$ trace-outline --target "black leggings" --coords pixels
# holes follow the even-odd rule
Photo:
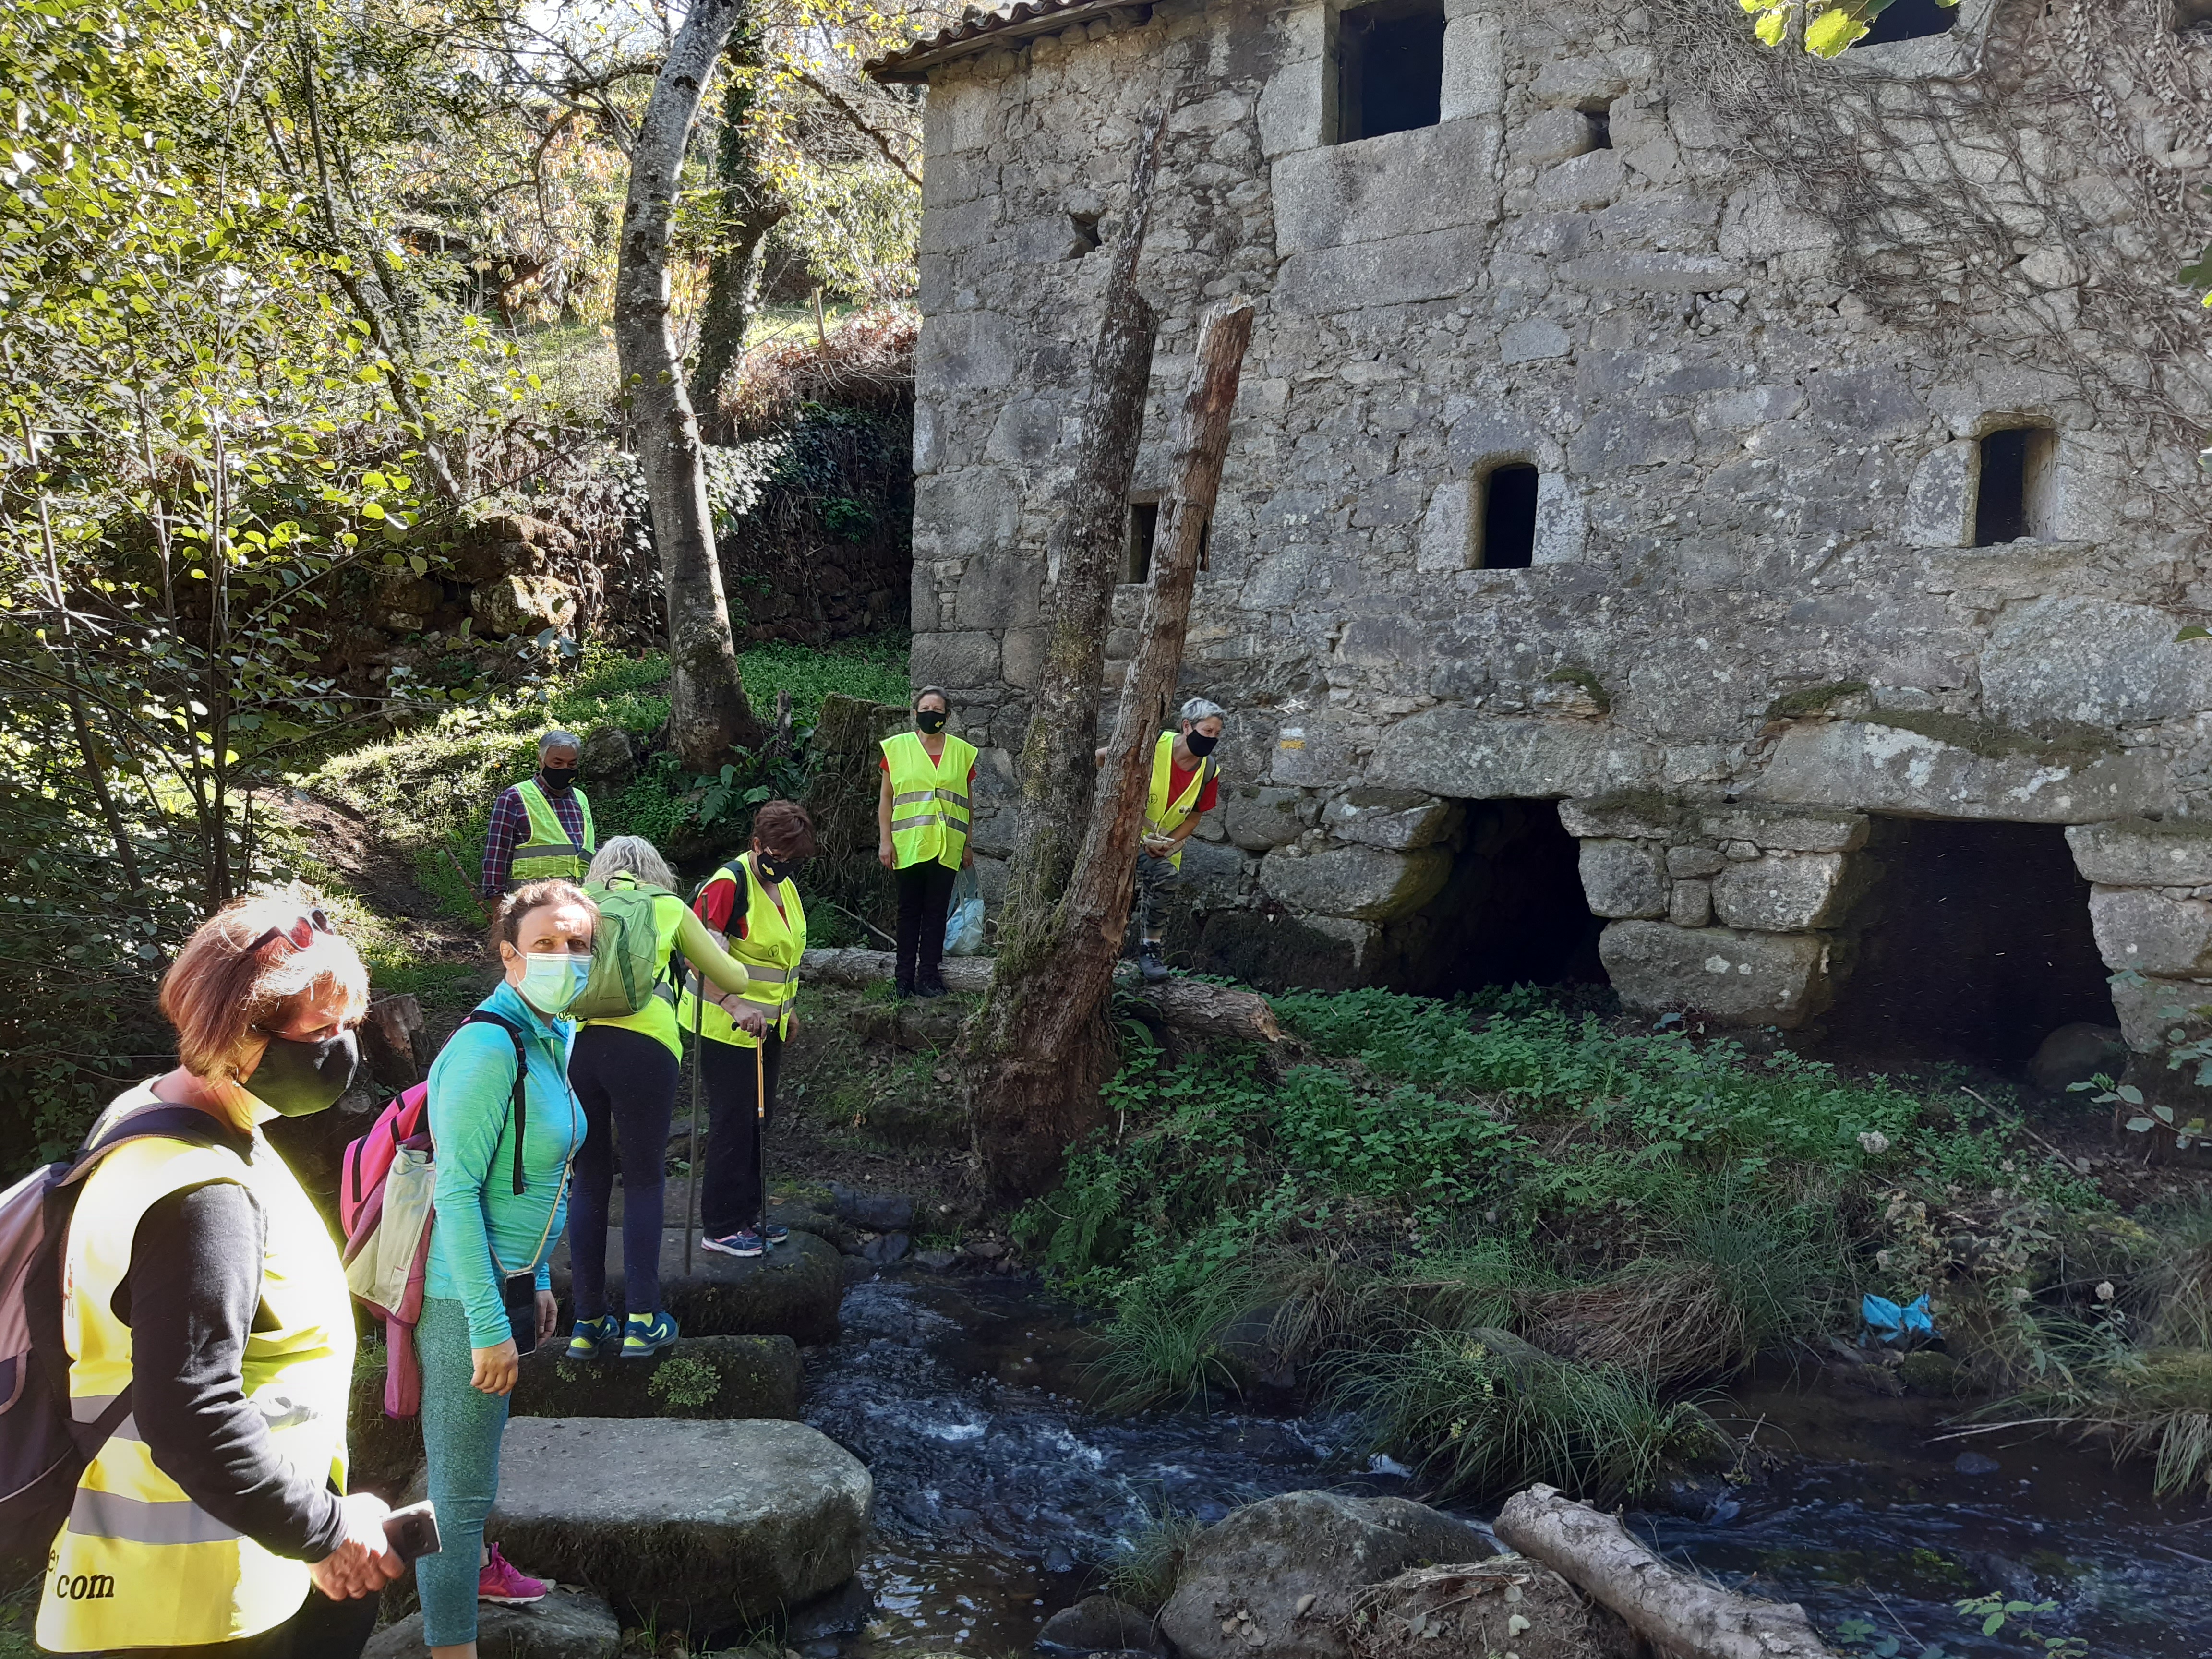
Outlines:
[[[937,860],[899,868],[895,873],[898,904],[895,981],[901,987],[912,988],[919,973],[923,981],[934,981],[939,975],[950,896],[958,872]]]
[[[763,1041],[760,1066],[763,1068],[767,1099],[764,1116],[756,1105],[756,1051],[750,1046],[706,1039],[699,1044],[709,1109],[709,1126],[704,1160],[701,1224],[707,1237],[721,1237],[761,1224],[763,1139],[767,1121],[772,1121],[782,1042],[772,1030]]]
[[[623,1264],[625,1313],[647,1316],[660,1309],[659,1264],[663,1221],[665,1158],[679,1069],[677,1057],[659,1039],[638,1030],[587,1024],[576,1034],[568,1073],[586,1119],[586,1137],[575,1153],[568,1233],[576,1320],[598,1319],[608,1311],[606,1291],[607,1233],[617,1146],[620,1149],[624,1199]]]
[[[358,1659],[375,1628],[380,1599],[374,1595],[335,1602],[312,1588],[300,1609],[282,1625],[258,1635],[220,1643],[180,1647],[137,1648],[111,1650],[111,1659],[131,1655],[160,1656],[160,1659]]]

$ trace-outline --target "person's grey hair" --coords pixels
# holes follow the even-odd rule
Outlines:
[[[581,752],[582,742],[576,735],[565,730],[555,729],[547,732],[541,736],[538,744],[538,753],[541,762],[548,752],[556,748],[571,748]]]
[[[677,890],[677,878],[667,862],[649,841],[637,836],[619,836],[608,840],[598,851],[589,866],[586,880],[593,885],[605,885],[611,875],[628,872],[644,883],[672,892]]]
[[[915,692],[911,700],[910,708],[917,712],[923,699],[933,696],[942,700],[948,713],[951,706],[951,701],[947,693],[939,687],[931,685],[921,688]]]
[[[1180,718],[1183,720],[1194,723],[1208,718],[1219,718],[1225,720],[1227,711],[1218,704],[1202,697],[1193,697],[1182,707]]]

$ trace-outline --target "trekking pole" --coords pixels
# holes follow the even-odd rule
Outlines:
[[[703,1067],[703,1045],[701,1035],[703,1024],[704,976],[694,972],[695,1022],[692,1060],[690,1127],[687,1165],[687,1197],[684,1233],[684,1273],[688,1279],[692,1268],[697,1197],[698,1170],[701,1157],[699,1130],[701,1076]]]
[[[765,1131],[766,1102],[764,1075],[765,1043],[768,1032],[765,1024],[756,1045],[756,1139],[757,1164],[759,1172],[760,1224],[763,1255],[766,1252],[769,1205],[769,1187],[765,1160]]]

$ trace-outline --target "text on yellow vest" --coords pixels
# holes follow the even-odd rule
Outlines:
[[[971,744],[947,734],[940,759],[933,761],[916,732],[899,732],[882,741],[892,791],[891,828],[896,866],[900,868],[935,861],[958,869],[965,853],[971,814],[968,776],[978,753]]]
[[[595,826],[589,799],[581,787],[572,786],[571,793],[579,809],[582,828],[581,846],[571,839],[546,793],[533,777],[515,786],[527,816],[527,840],[514,850],[510,877],[515,884],[538,879],[557,878],[581,881],[587,872],[592,855],[596,852]]]
[[[1206,785],[1218,769],[1210,757],[1200,758],[1188,786],[1170,799],[1176,732],[1163,732],[1155,745],[1146,817],[1146,835],[1170,836],[1189,818]],[[1180,870],[1182,852],[1179,848],[1168,861],[1175,868]]]
[[[137,1224],[151,1205],[180,1189],[226,1180],[248,1188],[264,1221],[261,1304],[241,1355],[244,1393],[266,1422],[273,1447],[288,1464],[345,1490],[345,1422],[355,1349],[354,1318],[338,1251],[296,1179],[258,1132],[248,1159],[227,1149],[150,1138],[119,1148],[88,1178],[65,1243],[63,1313],[73,1414],[88,1422],[131,1383],[131,1331],[112,1312],[112,1297],[127,1278]],[[306,1564],[275,1556],[204,1510],[157,1467],[130,1417],[81,1475],[70,1517],[52,1547],[35,1632],[40,1647],[60,1653],[142,1646],[157,1634],[161,1645],[189,1646],[240,1639],[272,1628],[294,1614],[312,1589]]]
[[[806,935],[805,915],[795,884],[787,878],[776,884],[773,897],[747,854],[720,868],[709,880],[732,879],[749,895],[744,937],[728,937],[727,951],[745,966],[749,981],[737,996],[770,1016],[777,1036],[787,1036],[789,1017],[796,997]],[[683,1031],[691,1031],[696,1021],[702,1039],[754,1047],[757,1040],[737,1027],[728,1013],[712,1001],[698,1004],[698,975],[687,972],[676,1018]]]

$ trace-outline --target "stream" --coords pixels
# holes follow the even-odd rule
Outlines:
[[[1339,1414],[1273,1417],[1235,1411],[1105,1416],[1083,1406],[1084,1316],[1036,1293],[995,1284],[895,1276],[859,1284],[846,1295],[842,1341],[809,1354],[807,1419],[866,1460],[876,1480],[877,1544],[862,1572],[875,1612],[858,1634],[802,1643],[806,1659],[879,1659],[941,1650],[998,1656],[1029,1650],[1045,1617],[1099,1587],[1096,1565],[1164,1508],[1212,1521],[1243,1503],[1301,1487],[1421,1498],[1410,1473],[1368,1452],[1358,1423]],[[1985,1592],[2061,1604],[2038,1631],[2087,1638],[2092,1659],[2196,1659],[2212,1651],[2212,1504],[2151,1502],[2148,1470],[2017,1431],[1948,1441],[1941,1404],[1827,1390],[1810,1374],[1757,1378],[1710,1407],[1735,1432],[1791,1455],[1759,1484],[1717,1493],[1700,1516],[1631,1513],[1629,1526],[1671,1559],[1770,1596],[1801,1601],[1825,1637],[1851,1618],[1954,1656],[2033,1653],[2010,1632],[1987,1639],[1951,1603]]]

